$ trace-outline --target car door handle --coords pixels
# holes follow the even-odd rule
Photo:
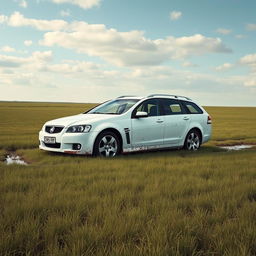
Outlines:
[[[189,120],[189,117],[184,117],[183,120]]]
[[[158,120],[155,122],[159,123],[163,123],[163,120]]]

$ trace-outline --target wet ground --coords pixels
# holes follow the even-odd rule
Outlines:
[[[14,164],[26,165],[29,164],[25,162],[20,156],[16,155],[7,155],[5,161],[7,165]]]

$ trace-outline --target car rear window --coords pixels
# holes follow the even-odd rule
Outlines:
[[[193,114],[202,114],[203,112],[201,108],[194,103],[190,102],[183,101],[183,105],[184,105],[188,112],[188,113]]]

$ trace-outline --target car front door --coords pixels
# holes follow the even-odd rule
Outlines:
[[[136,107],[132,113],[131,119],[131,123],[132,131],[131,129],[132,146],[135,147],[159,146],[163,145],[164,127],[164,116],[162,115],[162,111],[158,99],[150,99],[143,102],[137,107]],[[136,117],[136,113],[140,111],[146,112],[148,116],[142,117]]]
[[[190,119],[190,115],[186,113],[186,111],[183,106],[179,100],[171,99],[161,99],[161,103],[164,111],[165,117],[164,138],[164,142],[165,146],[167,144],[175,146],[180,145],[185,137],[187,133],[189,125]]]

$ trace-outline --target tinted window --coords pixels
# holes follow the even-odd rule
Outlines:
[[[181,101],[170,99],[162,99],[161,101],[162,103],[165,115],[172,115],[183,114],[185,113],[182,105],[180,102]]]
[[[156,99],[151,99],[143,102],[134,110],[133,115],[134,117],[138,111],[140,111],[148,113],[148,116],[159,116],[160,114],[160,108],[159,101]]]
[[[202,114],[203,112],[196,104],[191,102],[187,102],[183,101],[183,103],[185,106],[188,112],[188,113],[193,114]]]

